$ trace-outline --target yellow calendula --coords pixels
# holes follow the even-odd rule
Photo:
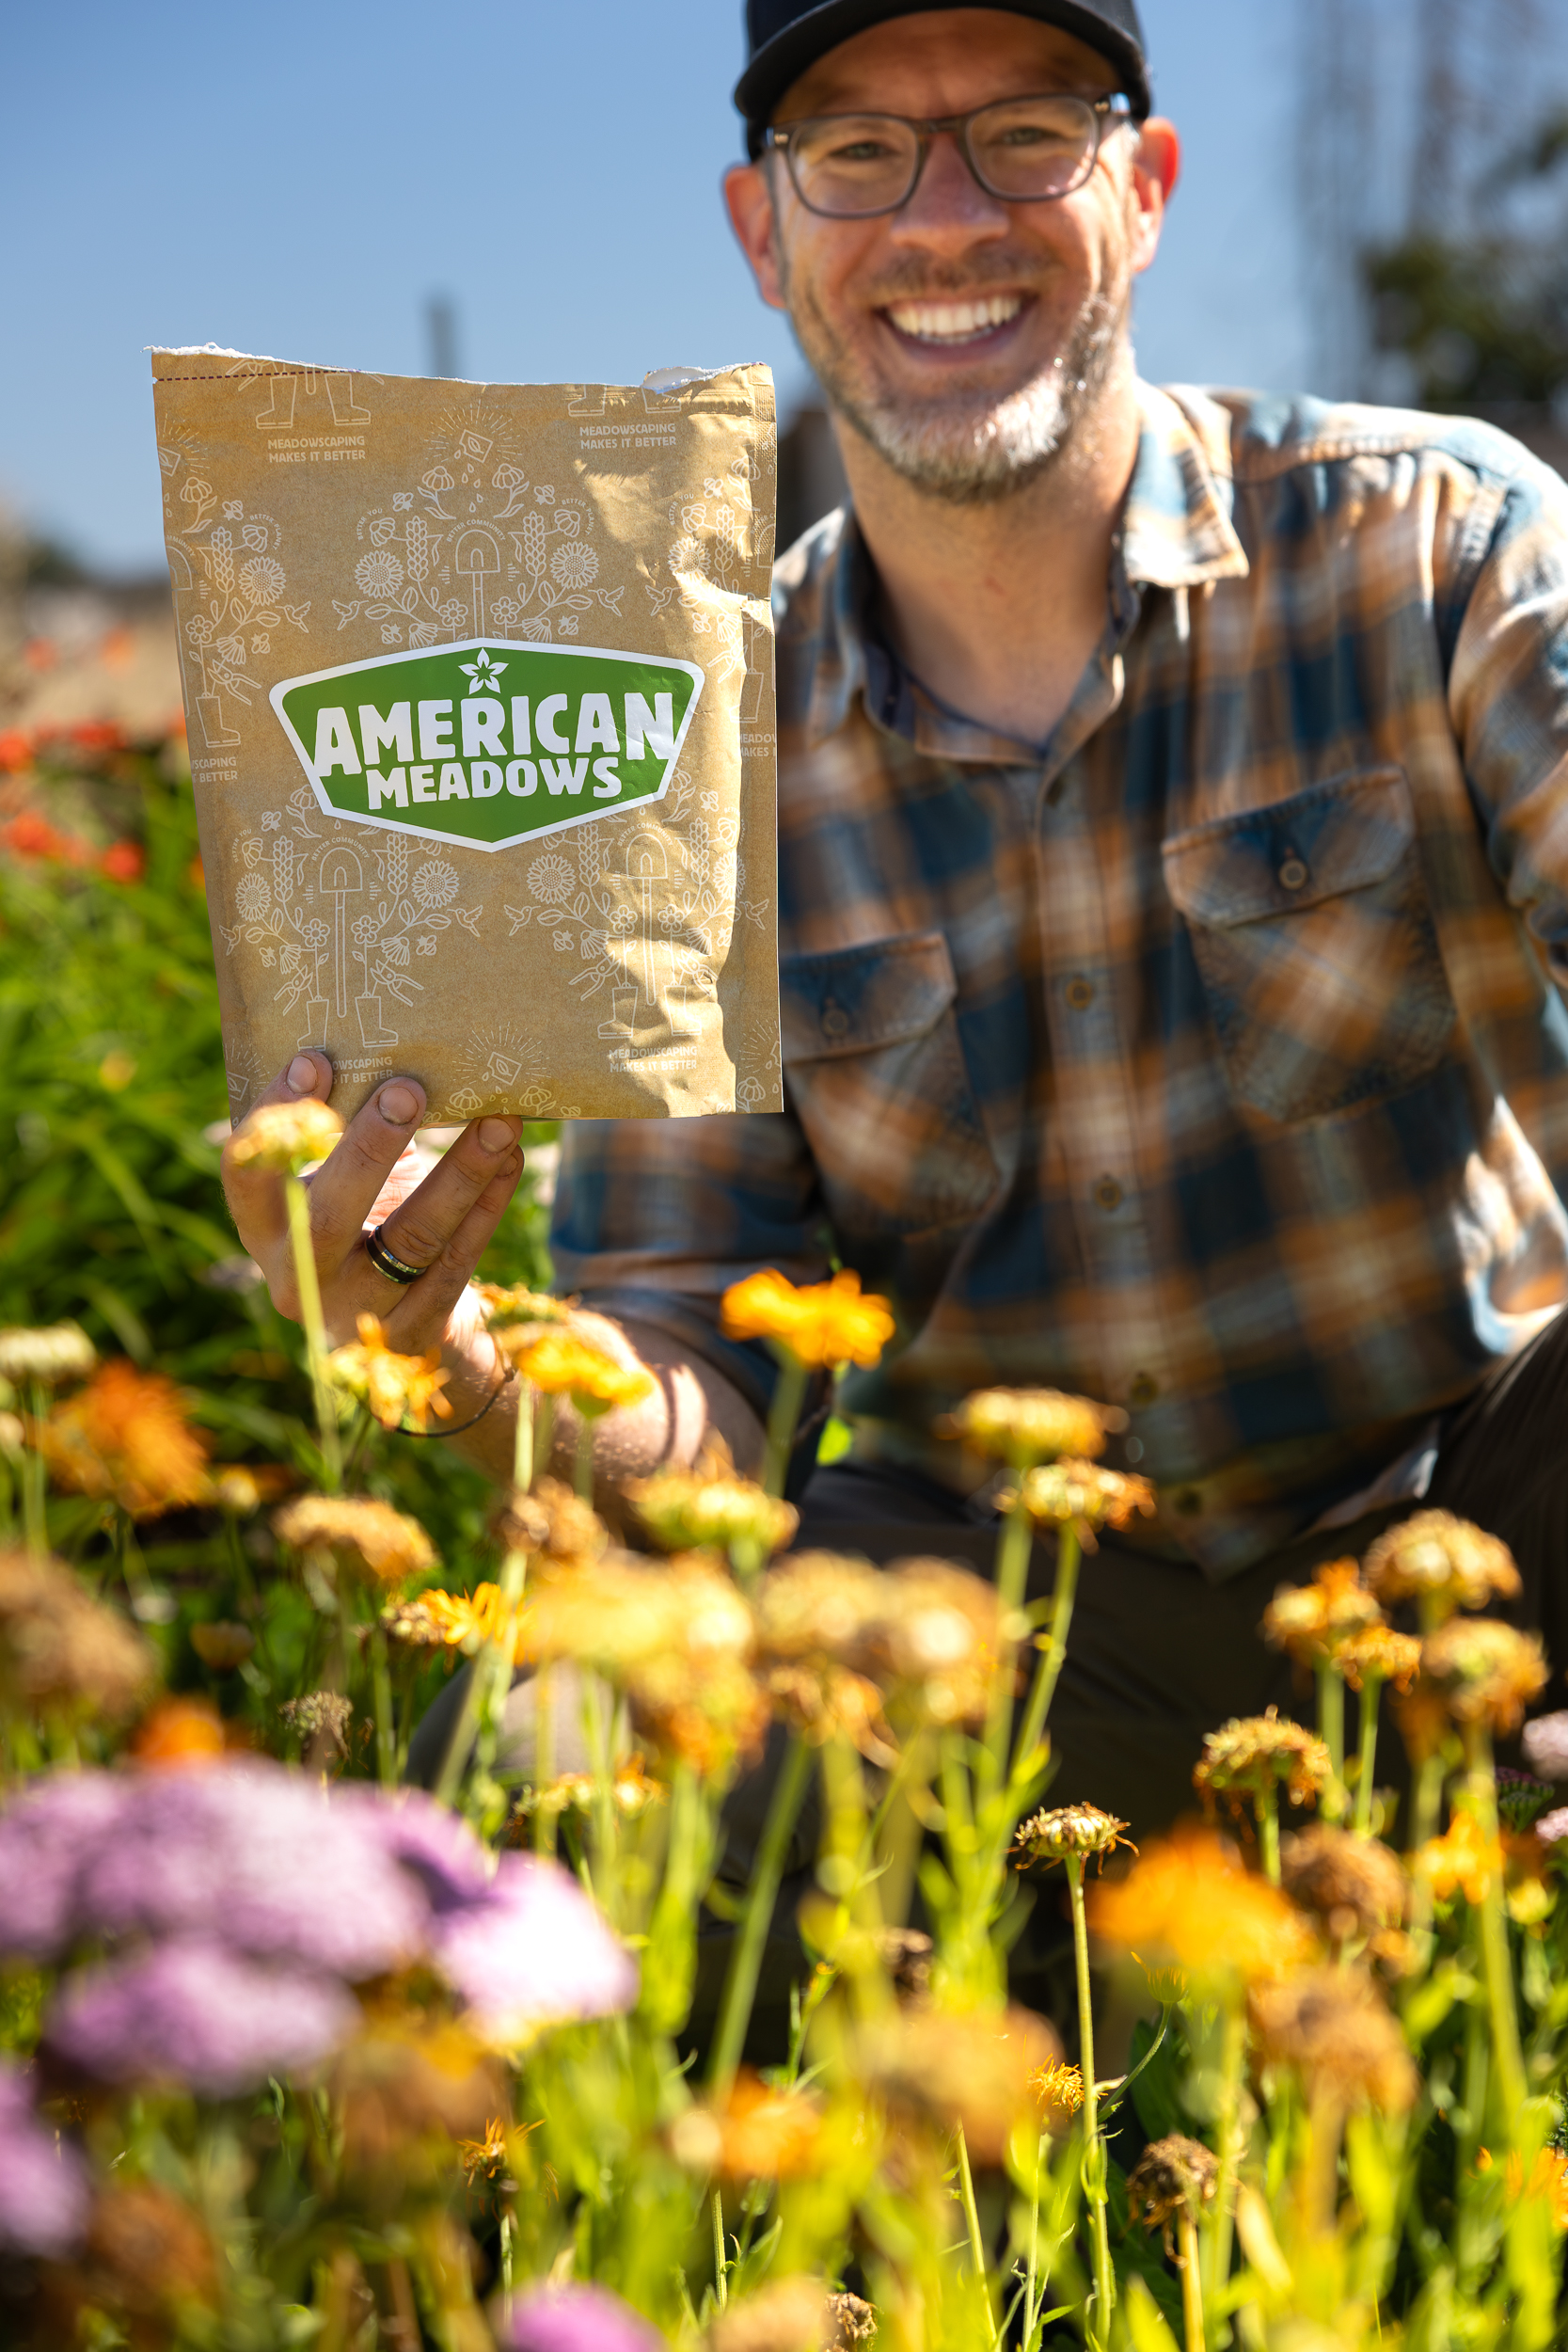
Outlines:
[[[1038,1523],[1076,1526],[1082,1535],[1102,1525],[1123,1530],[1135,1516],[1152,1516],[1157,1508],[1154,1489],[1147,1479],[1108,1470],[1087,1460],[1066,1458],[1031,1469],[1023,1476],[1017,1493],[1024,1512]],[[1009,1507],[1012,1497],[1002,1497],[1003,1507]]]
[[[971,1392],[940,1425],[945,1435],[956,1438],[975,1453],[1008,1462],[1018,1470],[1065,1455],[1085,1469],[1103,1453],[1107,1434],[1125,1429],[1127,1418],[1120,1408],[1044,1388],[994,1388]]]
[[[1306,1586],[1280,1586],[1263,1615],[1260,1627],[1266,1641],[1305,1666],[1315,1667],[1332,1659],[1337,1664],[1341,1649],[1355,1637],[1383,1626],[1383,1613],[1376,1597],[1362,1584],[1359,1565],[1350,1557],[1324,1563]]]
[[[787,1351],[799,1364],[814,1369],[832,1369],[849,1361],[865,1368],[876,1365],[896,1327],[886,1299],[862,1292],[858,1274],[845,1269],[824,1283],[796,1287],[776,1271],[766,1269],[727,1289],[722,1298],[722,1328],[727,1336],[739,1339],[762,1338]]]
[[[362,1402],[385,1429],[397,1429],[406,1418],[422,1432],[432,1413],[440,1419],[451,1418],[451,1405],[440,1392],[451,1375],[439,1364],[439,1347],[434,1345],[422,1356],[403,1355],[389,1346],[379,1320],[364,1312],[356,1319],[359,1342],[335,1349],[326,1361],[327,1377],[334,1387]]]
[[[545,1327],[522,1344],[508,1349],[521,1377],[546,1394],[568,1394],[579,1413],[593,1419],[611,1409],[637,1403],[653,1390],[652,1377],[639,1367],[624,1367],[606,1352],[562,1327]]]
[[[288,1175],[328,1157],[343,1133],[342,1120],[328,1105],[311,1098],[293,1104],[262,1104],[251,1112],[230,1144],[230,1161],[233,1167]]]

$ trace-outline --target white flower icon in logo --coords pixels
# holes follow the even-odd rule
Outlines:
[[[497,662],[487,651],[481,650],[472,662],[458,665],[469,681],[467,692],[471,695],[496,690],[501,676],[508,666],[507,662]]]

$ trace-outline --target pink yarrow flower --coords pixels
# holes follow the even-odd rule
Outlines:
[[[63,1986],[45,2022],[49,2047],[102,2082],[179,2081],[208,2096],[225,2096],[258,2088],[271,2075],[291,2075],[315,2063],[353,2031],[360,2011],[342,1986],[320,1975],[253,1961],[211,1939],[179,1937],[140,1955],[75,1976]]]
[[[665,2352],[666,2339],[616,2296],[600,2287],[569,2285],[559,2288],[542,2288],[515,2301],[501,2326],[499,2341],[503,2352]]]
[[[14,2069],[0,2064],[0,2249],[57,2258],[69,2252],[85,2230],[90,2200],[86,2165],[80,2153],[36,2116],[25,2079]]]
[[[630,2007],[638,1994],[637,1966],[570,1874],[558,1866],[526,1854],[503,1854],[486,1898],[436,1920],[432,1942],[444,1973],[468,2006],[470,2020],[486,2038],[504,2047],[523,2043],[546,2026],[617,2013]]]

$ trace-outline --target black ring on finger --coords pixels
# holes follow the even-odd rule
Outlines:
[[[383,1225],[365,1236],[366,1250],[372,1266],[387,1279],[401,1286],[408,1285],[418,1280],[428,1268],[412,1265],[395,1256],[383,1241],[382,1236],[386,1229]]]

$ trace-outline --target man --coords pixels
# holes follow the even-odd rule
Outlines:
[[[1061,1764],[1052,1801],[1087,1796],[1146,1829],[1183,1809],[1202,1732],[1291,1691],[1255,1629],[1275,1585],[1368,1540],[1423,1493],[1508,1537],[1555,1658],[1568,1659],[1563,1555],[1568,1026],[1558,986],[1568,970],[1568,501],[1555,478],[1490,429],[1432,417],[1140,385],[1129,339],[1132,281],[1151,262],[1179,162],[1175,131],[1154,116],[1132,0],[1019,0],[1007,8],[751,0],[752,57],[737,90],[752,159],[727,177],[729,213],[765,300],[786,310],[832,406],[852,497],[779,565],[780,915],[788,1109],[780,1117],[578,1126],[566,1138],[555,1221],[557,1272],[658,1375],[653,1398],[602,1424],[606,1475],[693,1455],[709,1425],[754,1460],[769,1367],[717,1329],[722,1289],[758,1265],[813,1279],[837,1256],[895,1302],[899,1336],[883,1367],[845,1383],[854,1452],[805,1486],[803,1538],[873,1552],[983,1552],[990,1514],[984,1471],[930,1434],[938,1413],[978,1385],[1051,1384],[1121,1406],[1129,1427],[1111,1456],[1157,1482],[1160,1514],[1089,1564],[1052,1726]],[[478,1412],[493,1378],[463,1287],[516,1178],[515,1121],[483,1120],[390,1216],[390,1249],[430,1272],[401,1293],[366,1261],[361,1234],[423,1100],[389,1082],[313,1188],[324,1298],[337,1330],[369,1307],[410,1347],[443,1333],[458,1398]],[[237,1221],[286,1305],[282,1210],[266,1180],[230,1175]],[[461,1442],[499,1476],[511,1455],[506,1398]],[[307,1056],[275,1091],[325,1090],[325,1057]]]

